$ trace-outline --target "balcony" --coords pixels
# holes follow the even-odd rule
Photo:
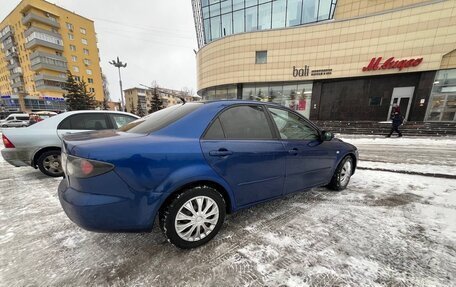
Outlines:
[[[38,15],[32,12],[29,12],[27,15],[22,18],[22,24],[26,25],[29,23],[33,22],[33,21],[48,25],[56,28],[60,28],[60,24],[57,22],[56,18],[50,17],[46,17]]]
[[[8,30],[3,32],[3,34],[2,35],[0,31],[0,41],[4,41],[7,37],[12,36],[13,36],[13,31],[11,29],[10,27]],[[7,27],[9,27],[8,25]]]
[[[5,55],[5,57],[7,61],[11,60],[12,59],[18,59],[18,53],[16,51],[8,52],[9,51],[5,52],[6,57]]]
[[[24,37],[26,38],[26,42],[25,47],[28,49],[34,48],[36,46],[42,46],[57,50],[63,51],[63,41],[61,35],[58,33],[36,27],[31,27],[24,32]]]
[[[11,88],[19,88],[24,86],[24,82],[23,82],[22,78],[18,78],[20,79],[18,80],[14,83],[11,84]]]
[[[13,62],[15,63],[9,64],[7,65],[7,69],[10,70],[12,70],[18,67],[20,67],[20,64],[16,61]]]
[[[39,74],[34,77],[36,89],[39,91],[58,91],[63,92],[63,86],[64,86],[66,82],[66,78],[63,78],[46,74]]]
[[[48,47],[49,48],[61,51],[65,50],[64,49],[63,45],[58,44],[46,41],[41,39],[35,38],[26,43],[25,46],[27,49],[31,49],[38,46]]]
[[[30,60],[32,64],[31,67],[32,70],[37,71],[44,69],[56,71],[61,72],[66,72],[68,68],[67,67],[67,61],[65,57],[59,56],[38,51],[33,53],[30,56]]]

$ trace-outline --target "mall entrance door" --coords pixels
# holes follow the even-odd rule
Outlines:
[[[394,88],[390,106],[387,117],[387,121],[391,119],[391,115],[392,109],[393,104],[398,104],[400,108],[401,114],[404,118],[407,121],[412,101],[414,91],[415,87],[411,86],[413,87],[398,87]]]

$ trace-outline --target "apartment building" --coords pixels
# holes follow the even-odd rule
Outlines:
[[[93,21],[43,0],[22,0],[0,24],[0,106],[2,110],[7,112],[20,111],[30,112],[43,110],[62,111],[66,108],[63,96],[65,92],[63,88],[66,81],[68,69],[78,79],[83,79],[88,85],[88,90],[93,93],[98,101],[103,101],[103,89],[96,35]]]
[[[136,112],[138,109],[138,98],[140,104],[143,111],[147,114],[151,107],[151,101],[155,91],[154,89],[148,89],[136,87],[124,90],[125,100],[125,107],[127,112],[132,112],[132,106]],[[189,102],[198,100],[201,97],[195,96],[191,96],[181,91],[159,87],[157,87],[156,92],[162,100],[164,107],[168,107],[182,102],[179,97],[184,97],[185,101]]]

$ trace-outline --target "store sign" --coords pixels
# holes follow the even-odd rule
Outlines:
[[[368,66],[362,68],[362,72],[368,71],[372,71],[390,69],[397,69],[400,71],[405,68],[414,67],[415,67],[421,64],[423,60],[423,58],[396,60],[395,60],[394,56],[389,58],[382,64],[381,65],[382,57],[380,57],[374,58],[376,57],[372,58]]]
[[[311,76],[331,75],[332,73],[332,69],[324,69],[314,70],[310,70],[310,66],[306,65],[304,67],[299,69],[295,67],[297,66],[293,66],[293,77],[305,77],[309,76],[309,72]]]

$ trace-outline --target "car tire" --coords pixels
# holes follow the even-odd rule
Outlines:
[[[222,226],[226,215],[226,204],[222,195],[214,188],[207,186],[198,186],[186,190],[175,197],[162,211],[159,216],[160,226],[169,242],[181,249],[189,249],[198,247],[205,244],[213,238],[218,232]]]
[[[351,156],[346,156],[339,164],[335,171],[333,176],[330,182],[327,186],[327,188],[328,188],[335,191],[339,191],[344,190],[347,186],[350,180],[350,178],[353,173],[353,160]]]
[[[50,150],[52,151],[47,151],[41,154],[38,158],[36,163],[42,173],[48,176],[53,177],[59,177],[63,176],[63,171],[61,167],[61,152],[58,150]]]

